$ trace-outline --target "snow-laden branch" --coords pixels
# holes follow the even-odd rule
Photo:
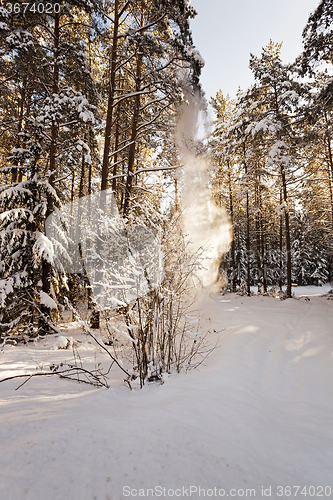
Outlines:
[[[134,176],[147,172],[151,172],[167,170],[174,170],[180,168],[184,166],[184,163],[179,165],[174,166],[166,167],[144,168],[140,169],[135,172],[127,174],[121,174],[113,176],[109,178],[108,177],[108,181],[113,180],[111,179],[126,177],[129,175]]]
[[[126,145],[122,147],[117,150],[112,152],[111,154],[110,152],[109,158],[117,154],[125,149],[134,143],[134,141],[131,141],[131,142],[124,144]]]
[[[157,103],[162,101],[166,99],[167,99],[168,96],[163,96],[165,97],[155,99],[151,101],[150,101],[144,105],[145,106],[140,107],[140,111],[142,111],[151,105],[155,103]]]
[[[135,97],[138,95],[147,95],[152,93],[156,91],[155,90],[153,91],[142,91],[132,92],[129,94],[122,96],[114,101],[113,106],[114,107],[124,100],[130,98]]]
[[[117,36],[119,37],[116,38],[123,38],[130,35],[134,35],[143,32],[151,27],[156,25],[158,23],[164,18],[166,14],[164,12],[160,17],[148,24],[139,28],[135,29],[130,29],[124,33]]]
[[[137,133],[143,128],[144,128],[150,125],[156,121],[165,109],[169,107],[172,104],[168,103],[160,109],[160,110],[154,118],[148,122],[146,122],[140,125],[137,129]]]

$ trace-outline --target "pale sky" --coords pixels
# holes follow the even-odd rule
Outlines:
[[[239,84],[244,90],[253,83],[252,74],[248,67],[250,52],[257,56],[261,55],[261,48],[269,42],[270,38],[275,42],[283,42],[281,55],[284,63],[293,62],[296,56],[300,55],[302,48],[302,33],[310,13],[314,11],[320,0],[191,0],[191,5],[197,10],[198,14],[195,19],[190,22],[195,46],[200,52],[206,64],[202,71],[201,83],[206,93],[207,100],[221,88],[226,96],[227,92],[234,98]]]

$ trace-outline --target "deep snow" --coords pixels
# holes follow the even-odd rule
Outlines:
[[[171,375],[163,386],[154,384],[131,391],[123,385],[120,372],[112,371],[111,389],[98,389],[53,377],[32,379],[17,391],[13,391],[23,380],[19,379],[0,383],[0,476],[0,498],[4,500],[97,500],[135,498],[135,494],[152,498],[152,489],[159,486],[167,490],[156,489],[154,498],[171,498],[173,493],[180,498],[202,498],[212,493],[215,499],[225,491],[225,496],[263,498],[262,489],[271,487],[271,498],[288,498],[288,489],[280,490],[290,485],[293,498],[328,496],[333,485],[333,302],[319,295],[328,290],[312,288],[310,302],[301,297],[303,290],[297,289],[298,299],[281,300],[259,296],[215,295],[200,302],[206,327],[218,331],[219,345],[199,370],[187,374]],[[25,370],[30,373],[43,359],[45,364],[69,357],[70,351],[50,350],[55,338],[46,341],[45,346],[17,347],[5,346],[0,354],[1,378]],[[94,359],[95,349],[90,343],[84,346],[84,359]],[[293,486],[308,487],[302,493]],[[97,362],[104,354],[97,353]]]

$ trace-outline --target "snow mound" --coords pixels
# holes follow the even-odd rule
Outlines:
[[[59,335],[58,337],[52,346],[51,350],[66,349],[73,346],[73,341],[72,337],[67,338],[64,336]]]

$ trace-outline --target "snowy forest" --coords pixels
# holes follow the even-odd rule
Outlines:
[[[181,201],[186,195],[181,141],[186,142],[193,158],[203,158],[209,175],[202,178],[217,206],[226,207],[231,226],[230,251],[220,258],[220,277],[224,287],[232,291],[243,290],[250,296],[252,285],[265,294],[270,286],[286,287],[286,297],[292,297],[292,285],[320,285],[332,280],[333,180],[332,135],[332,1],[322,1],[303,31],[304,51],[292,65],[283,65],[280,56],[281,44],[271,41],[258,56],[250,54],[250,66],[256,83],[233,100],[220,91],[211,102],[217,117],[209,135],[201,140],[195,132],[178,133],[183,107],[197,108],[190,119],[195,122],[200,114],[203,121],[207,105],[200,83],[200,72],[204,63],[194,45],[189,23],[196,13],[186,0],[130,1],[117,0],[104,2],[90,1],[60,3],[3,3],[1,7],[1,106],[0,201],[1,205],[0,324],[1,334],[44,335],[51,331],[66,297],[74,307],[83,299],[92,311],[91,326],[99,328],[99,312],[94,305],[93,290],[86,272],[67,272],[75,239],[67,228],[59,240],[46,234],[45,221],[53,212],[71,204],[83,197],[112,190],[117,213],[126,224],[148,225],[165,234],[182,210]],[[78,225],[88,225],[84,218]]]
[[[123,500],[128,497],[192,497],[279,498],[332,497],[333,429],[333,353],[332,318],[333,292],[333,0],[319,0],[300,34],[303,49],[293,63],[283,63],[282,40],[263,40],[261,53],[248,55],[254,84],[232,97],[223,89],[208,97],[202,83],[205,63],[195,39],[194,19],[201,17],[188,0],[0,0],[0,498],[8,500],[77,500]],[[205,8],[216,12],[231,0],[210,0]],[[253,1],[253,16],[268,5],[267,0]],[[224,22],[237,23],[226,11]],[[221,27],[221,43],[229,44]]]
[[[56,322],[58,310],[66,295],[73,307],[84,295],[91,309],[93,298],[87,273],[66,272],[66,260],[73,265],[70,253],[74,250],[68,242],[52,240],[46,234],[45,221],[56,210],[83,197],[112,189],[117,212],[127,223],[148,224],[163,232],[175,209],[169,202],[163,212],[162,205],[165,192],[174,181],[172,173],[179,162],[174,138],[180,104],[184,101],[186,93],[200,92],[199,79],[202,60],[194,48],[188,21],[195,14],[186,1],[113,1],[103,3],[86,1],[61,4],[8,4],[1,6],[1,286],[1,334],[44,335],[52,330],[51,323]],[[68,240],[72,237],[62,220],[58,228]],[[92,326],[99,326],[99,311],[93,310]],[[88,221],[81,219],[77,224],[82,227]],[[156,169],[160,174],[149,175]]]
[[[212,177],[216,202],[226,204],[232,223],[234,236],[228,260],[224,259],[223,266],[227,271],[231,289],[235,292],[242,279],[246,282],[246,290],[250,295],[250,285],[257,284],[259,291],[267,292],[267,285],[287,285],[287,296],[291,297],[292,282],[298,285],[321,285],[332,280],[333,176],[332,147],[332,3],[323,1],[303,31],[304,51],[293,65],[283,65],[280,56],[281,44],[270,42],[262,51],[259,57],[251,54],[249,65],[256,83],[243,93],[240,89],[236,101],[232,101],[219,92],[212,101],[217,117],[211,148],[216,170]]]
[[[128,224],[148,224],[160,232],[171,226],[186,194],[181,169],[184,160],[177,136],[181,135],[193,157],[204,159],[209,176],[203,177],[216,204],[227,208],[232,235],[229,253],[222,257],[220,272],[224,286],[234,291],[244,288],[249,296],[252,284],[265,294],[269,286],[287,286],[286,295],[291,298],[292,285],[320,285],[332,280],[333,183],[332,135],[332,45],[332,2],[321,2],[303,31],[304,51],[293,65],[283,65],[280,56],[281,44],[270,41],[260,56],[250,55],[250,64],[256,83],[232,100],[221,91],[211,101],[217,118],[210,137],[199,140],[195,132],[179,133],[182,107],[199,108],[189,116],[192,121],[198,120],[198,111],[204,114],[206,105],[199,78],[203,62],[193,43],[189,22],[196,13],[186,1],[122,2],[116,1],[103,4],[90,2],[59,4],[7,4],[1,7],[1,311],[1,334],[22,333],[33,336],[50,332],[65,296],[74,307],[84,297],[92,311],[91,326],[99,328],[99,311],[94,308],[93,290],[86,272],[65,272],[76,242],[66,227],[63,237],[72,240],[72,245],[46,235],[45,222],[54,211],[71,202],[72,211],[76,200],[111,188],[118,215]],[[114,238],[114,226],[109,235]],[[78,225],[86,225],[84,218]]]

